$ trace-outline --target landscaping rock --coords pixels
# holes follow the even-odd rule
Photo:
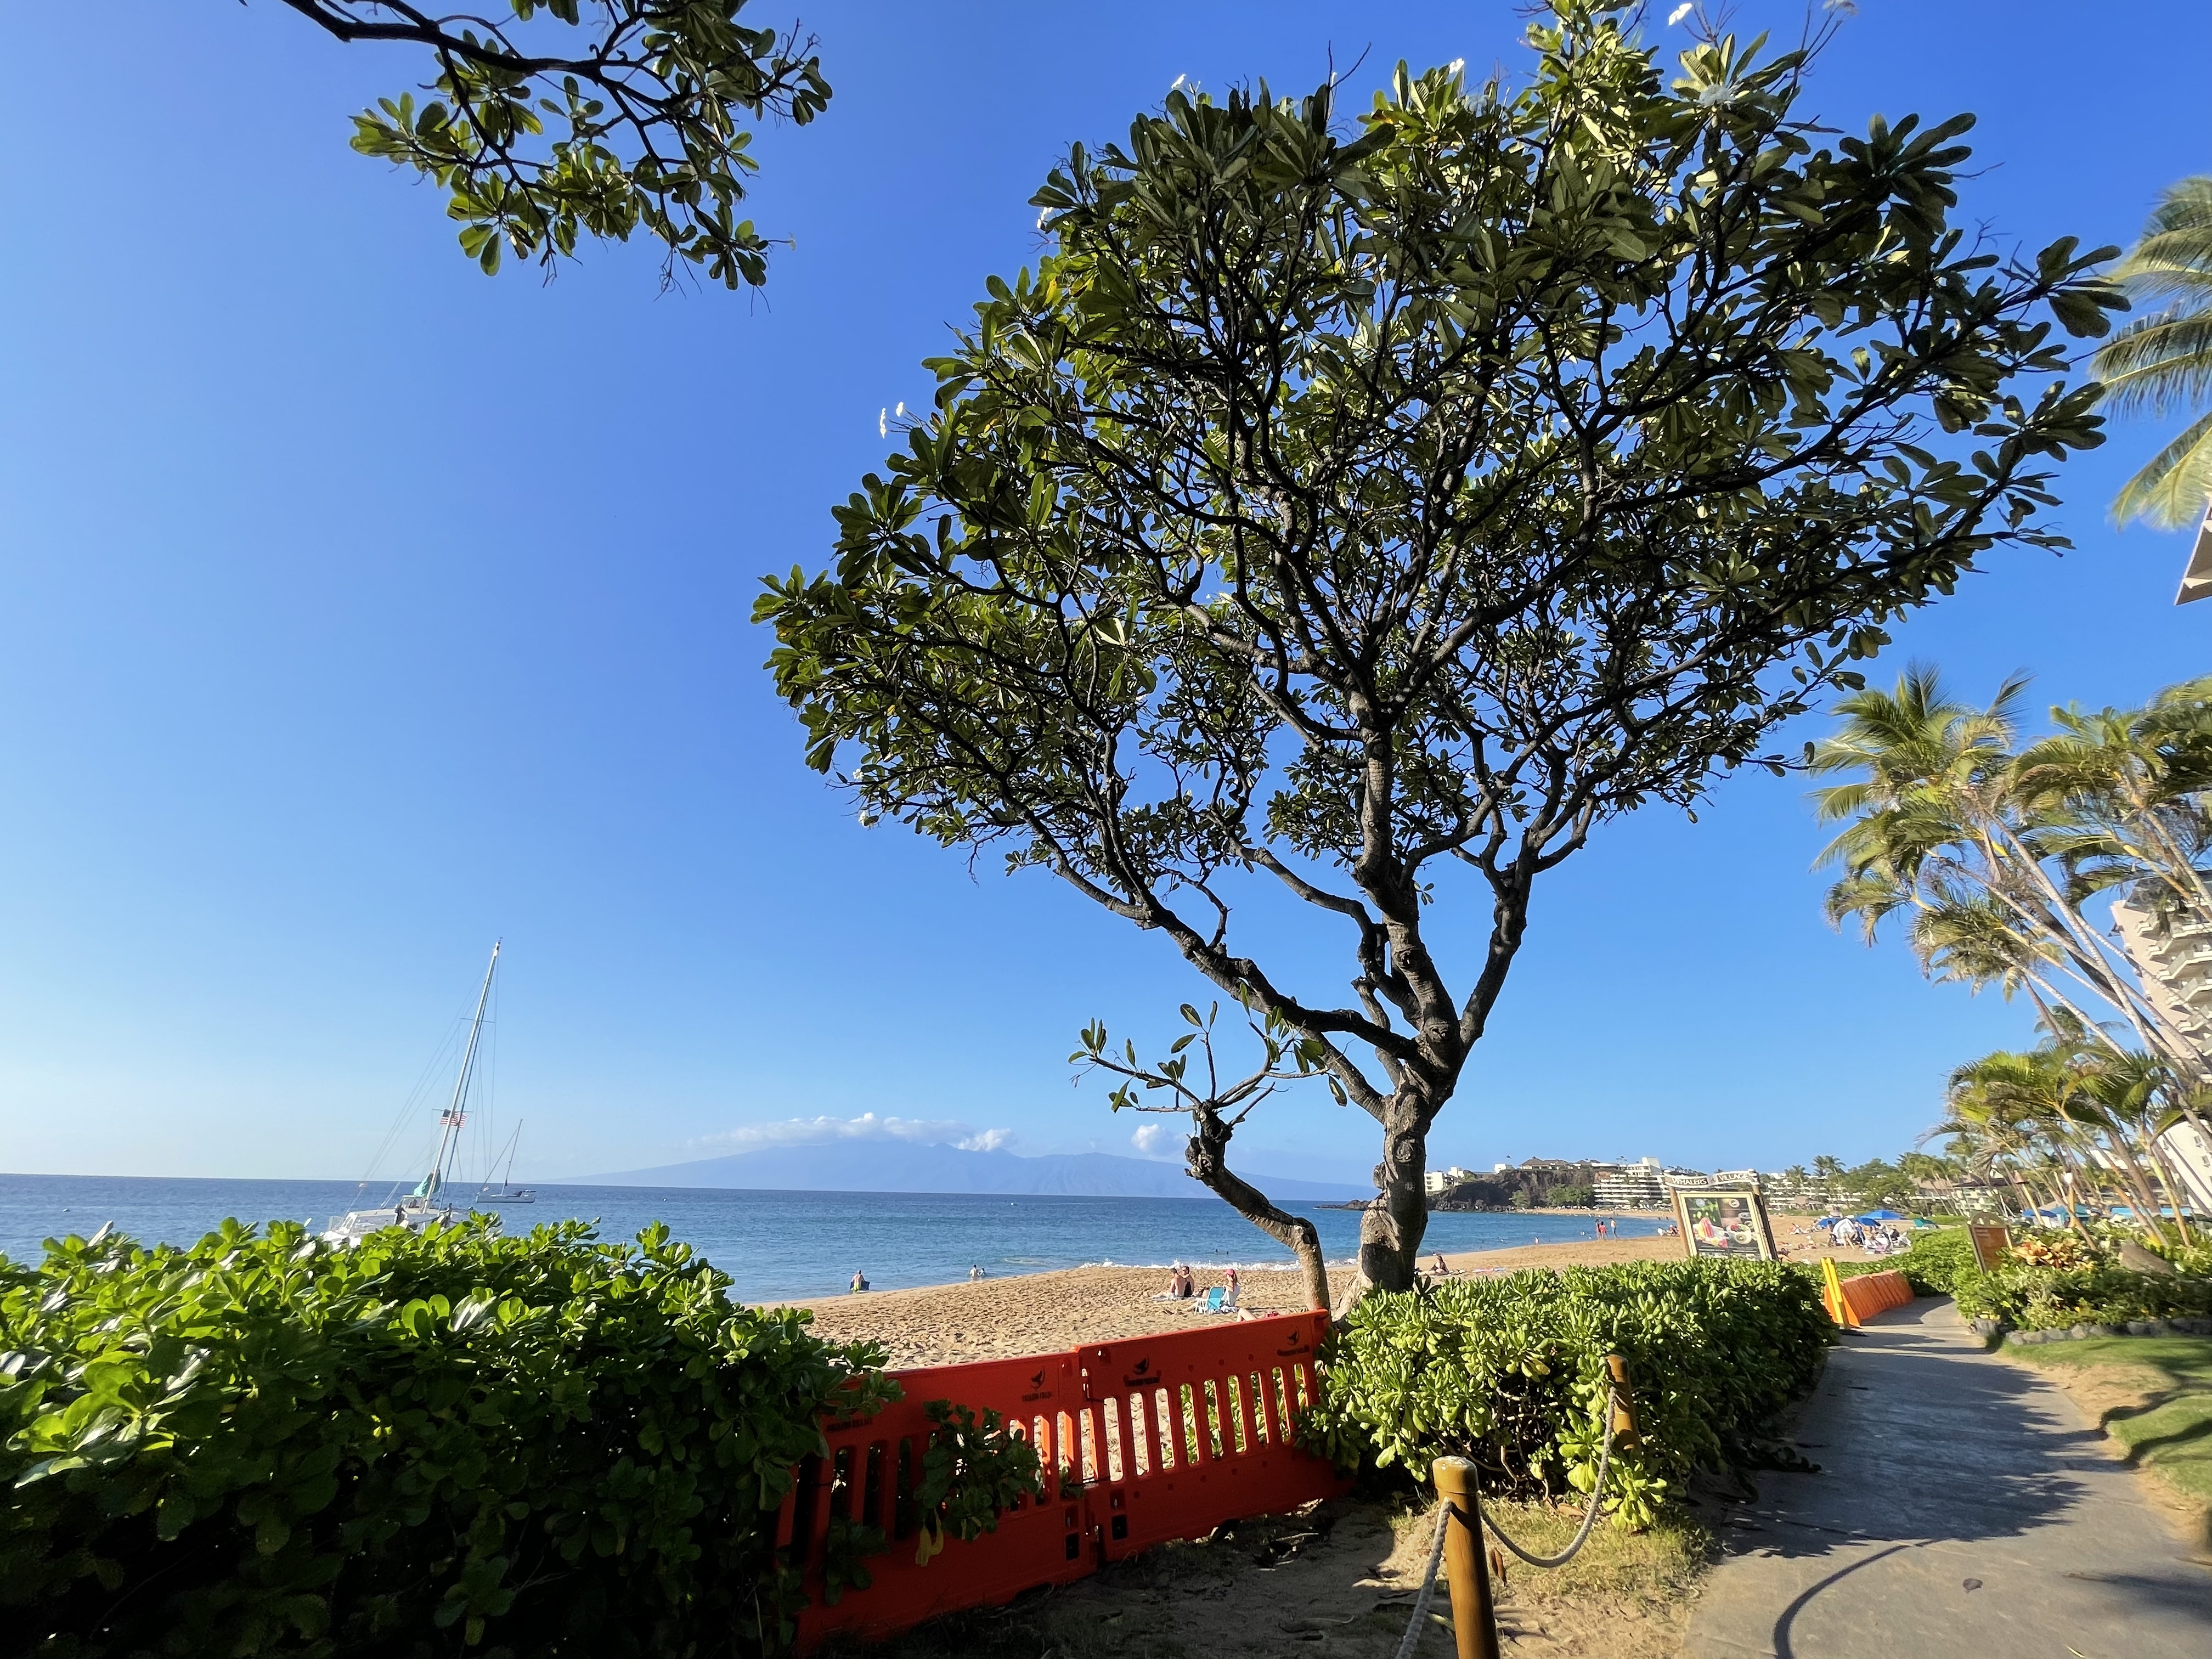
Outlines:
[[[2172,1264],[2130,1238],[2121,1242],[2118,1253],[2118,1262],[2121,1267],[2138,1273],[2162,1277],[2178,1277],[2178,1269]]]

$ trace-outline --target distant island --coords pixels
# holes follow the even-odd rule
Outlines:
[[[982,1151],[872,1138],[777,1147],[664,1166],[606,1174],[567,1177],[550,1184],[769,1190],[1190,1198],[1212,1197],[1176,1164],[1101,1153],[1026,1156],[1005,1151]],[[1370,1187],[1297,1179],[1251,1172],[1249,1177],[1279,1201],[1364,1200],[1372,1194]]]

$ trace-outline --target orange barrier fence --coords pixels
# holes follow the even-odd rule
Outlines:
[[[1824,1302],[1833,1322],[1846,1328],[1856,1327],[1875,1314],[1911,1303],[1915,1297],[1909,1281],[1901,1271],[1890,1270],[1845,1279],[1838,1274],[1831,1260],[1824,1262]]]
[[[1326,1314],[1308,1313],[1086,1346],[1065,1354],[897,1372],[905,1398],[872,1419],[827,1425],[828,1456],[807,1460],[778,1520],[778,1543],[801,1573],[811,1601],[799,1621],[799,1648],[809,1650],[836,1630],[875,1640],[955,1610],[1000,1604],[1033,1587],[1068,1582],[1164,1540],[1203,1535],[1224,1521],[1273,1512],[1344,1492],[1346,1483],[1328,1463],[1292,1443],[1293,1417],[1317,1397],[1313,1354],[1328,1328]],[[922,1531],[911,1502],[933,1427],[923,1407],[933,1400],[994,1412],[1037,1449],[1049,1495],[1001,1514],[995,1531],[968,1542]],[[866,1558],[871,1585],[827,1603],[823,1577],[833,1526],[875,1525],[893,1540],[889,1553]]]

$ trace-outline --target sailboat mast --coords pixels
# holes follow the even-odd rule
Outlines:
[[[465,1116],[465,1103],[475,1062],[488,1000],[502,942],[495,940],[471,1024],[470,1033],[451,1103],[441,1116],[442,1137],[432,1174],[434,1189],[445,1184],[447,1156],[456,1143]]]

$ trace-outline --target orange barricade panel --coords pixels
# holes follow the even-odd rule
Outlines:
[[[1156,1543],[1206,1534],[1222,1522],[1279,1511],[1345,1492],[1350,1484],[1326,1461],[1299,1450],[1291,1441],[1294,1416],[1318,1397],[1314,1352],[1329,1329],[1327,1314],[1211,1323],[1194,1329],[1084,1347],[1068,1354],[894,1372],[906,1397],[871,1419],[826,1425],[827,1455],[806,1459],[777,1519],[777,1543],[800,1573],[811,1603],[799,1617],[799,1648],[809,1651],[835,1631],[878,1640],[951,1611],[1000,1604],[1031,1588],[1071,1581]],[[1037,1448],[1050,1498],[1000,1515],[996,1530],[966,1543],[947,1538],[933,1551],[912,1500],[933,1426],[923,1407],[934,1400],[996,1413]],[[826,1601],[823,1573],[833,1526],[873,1525],[892,1540],[890,1552],[865,1558],[871,1586]]]
[[[1164,1541],[1203,1535],[1224,1521],[1280,1511],[1348,1489],[1329,1462],[1297,1449],[1292,1439],[1294,1417],[1318,1397],[1313,1356],[1329,1329],[1327,1314],[1308,1313],[1086,1346],[1076,1351],[1085,1412],[1078,1446],[1089,1516],[1103,1559],[1119,1559]]]
[[[1859,1322],[1880,1312],[1909,1304],[1914,1297],[1909,1281],[1900,1271],[1889,1270],[1841,1280],[1841,1291],[1849,1311]]]
[[[1073,1364],[1066,1354],[895,1372],[905,1397],[870,1420],[827,1425],[828,1457],[808,1459],[779,1522],[778,1539],[802,1573],[811,1603],[800,1618],[799,1646],[810,1649],[835,1630],[881,1638],[947,1612],[1001,1603],[1029,1589],[1085,1576],[1094,1566],[1079,1497],[1025,1504],[999,1516],[997,1529],[967,1543],[948,1537],[932,1553],[912,1500],[933,1426],[923,1407],[934,1400],[999,1413],[1012,1431],[1030,1440],[1038,1451],[1049,1494],[1061,1491],[1056,1471],[1073,1462],[1071,1431],[1081,1408]],[[825,1601],[821,1571],[832,1519],[877,1527],[892,1540],[890,1552],[865,1558],[870,1588],[846,1590],[834,1606]]]

